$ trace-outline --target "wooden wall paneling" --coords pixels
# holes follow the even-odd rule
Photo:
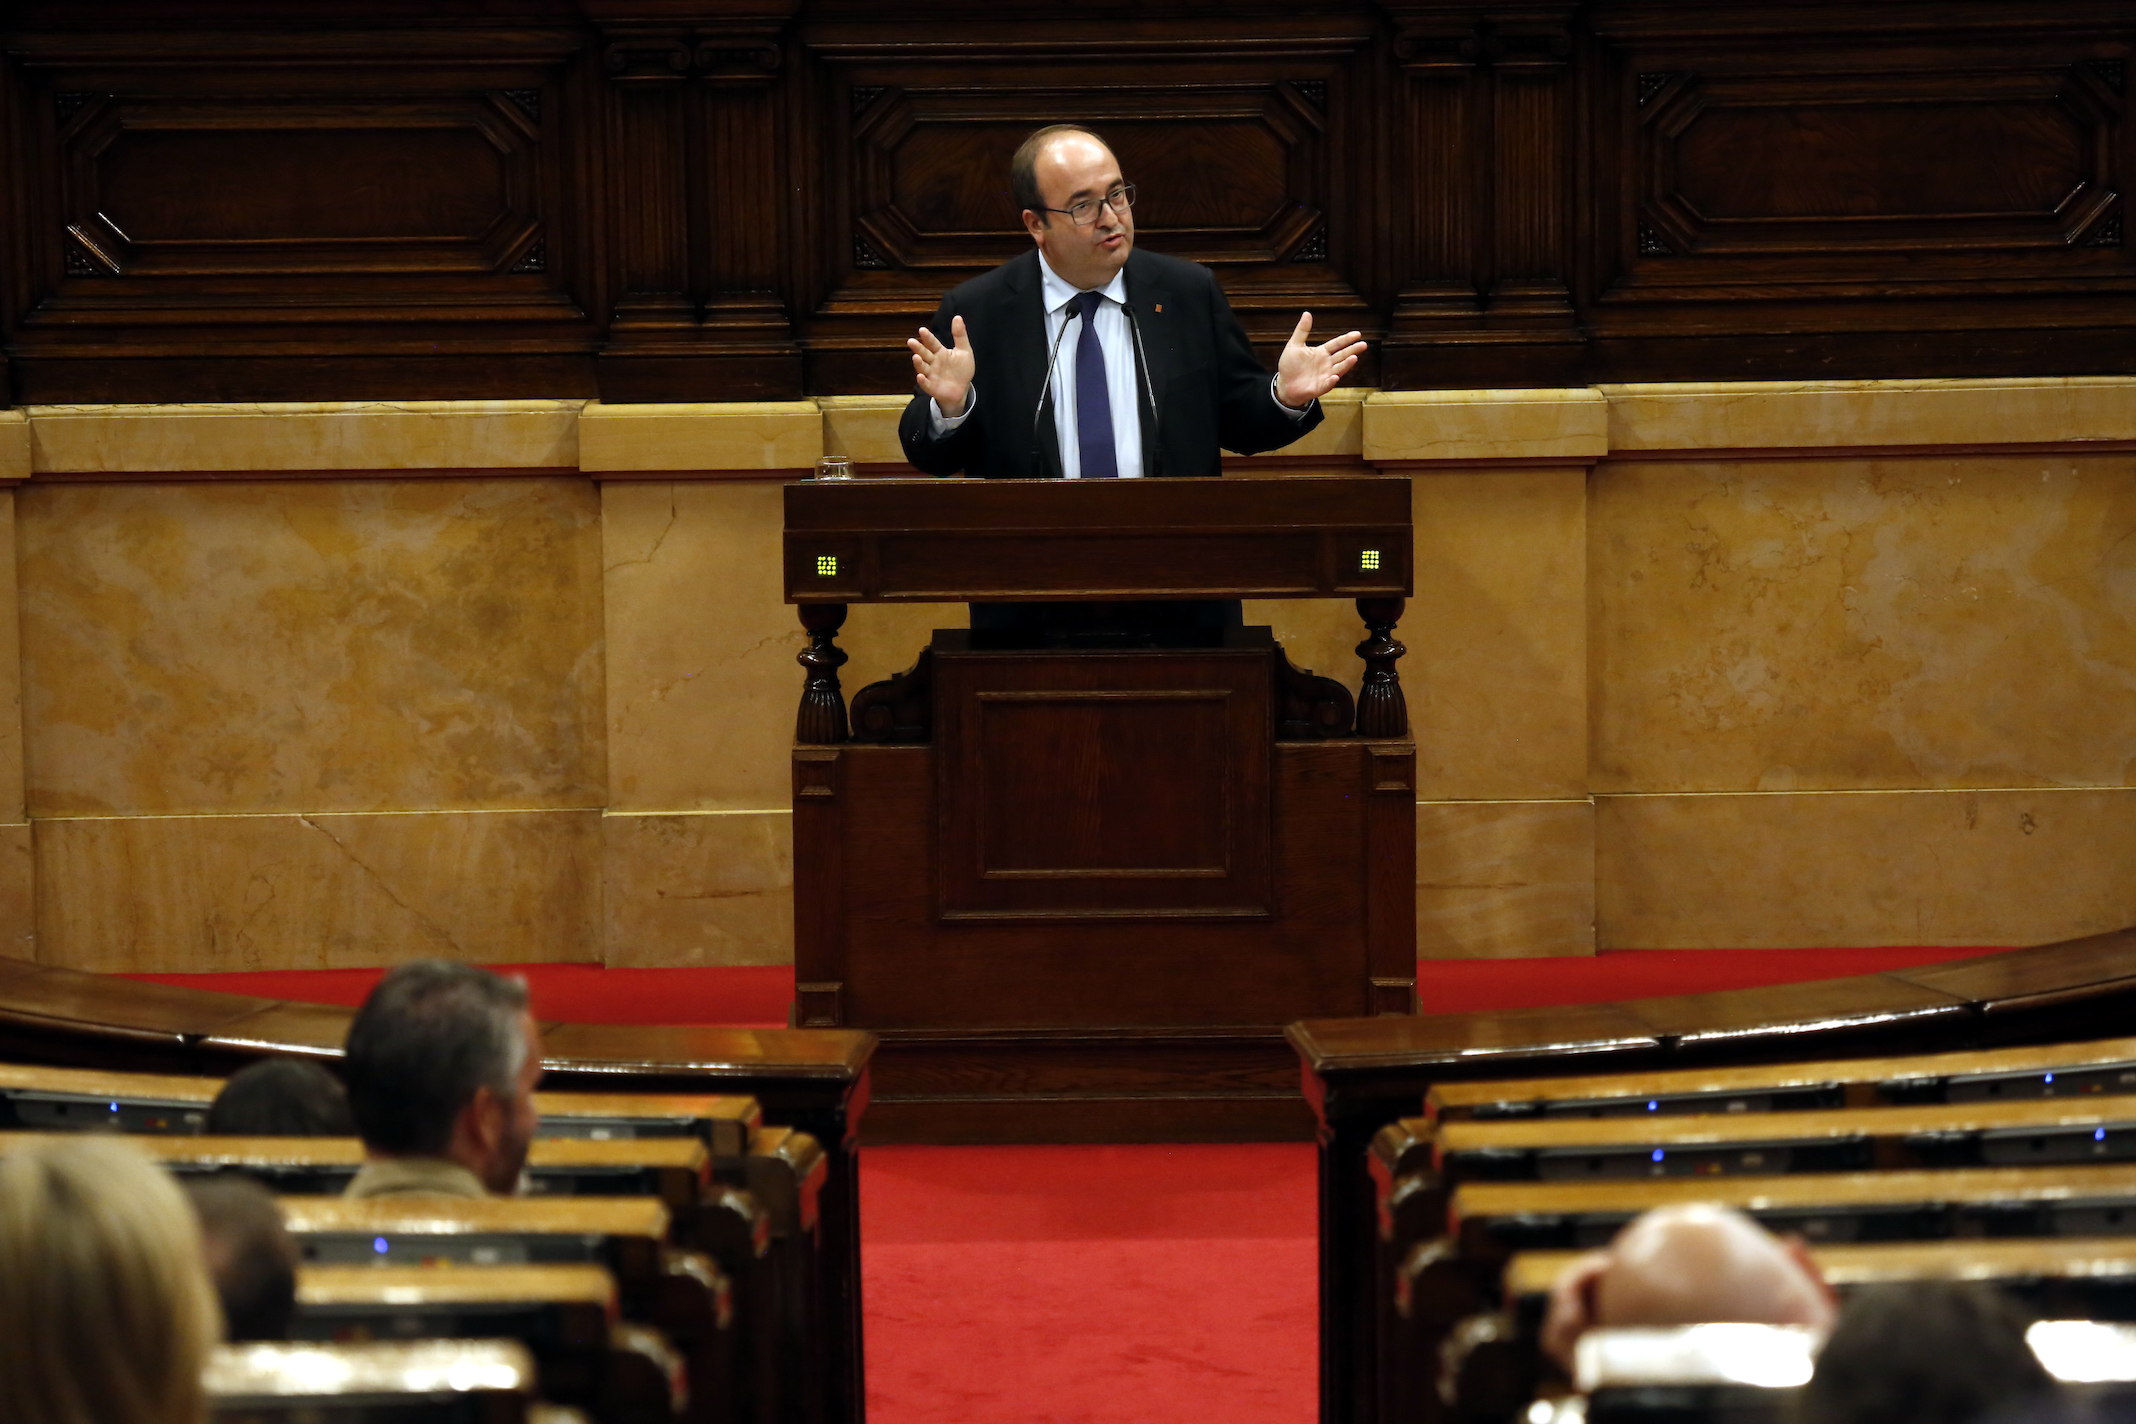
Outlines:
[[[28,147],[23,140],[24,118],[22,93],[13,56],[0,51],[0,409],[12,406],[12,387],[7,346],[29,285],[29,235],[25,223],[25,184],[28,166]]]
[[[1413,195],[1388,240],[1409,257],[1394,308],[1384,370],[1388,386],[1570,385],[1582,382],[1583,355],[1571,297],[1572,128],[1576,79],[1570,5],[1388,5],[1401,97],[1392,107],[1400,134],[1389,178]]]
[[[552,28],[428,30],[329,24],[301,31],[174,28],[9,34],[7,44],[31,91],[44,161],[23,206],[45,249],[44,269],[13,333],[17,373],[28,401],[577,394],[593,332],[564,277],[577,235],[565,212],[571,147],[564,103],[579,34]]]
[[[785,128],[787,49],[783,34],[794,5],[774,2],[729,15],[717,5],[669,6],[677,20],[615,22],[602,29],[602,66],[608,81],[611,182],[605,213],[615,235],[613,279],[618,295],[599,362],[601,396],[608,401],[704,401],[793,398],[802,394],[801,365],[784,298],[788,265]]]
[[[1252,336],[1272,354],[1306,307],[1323,331],[1378,330],[1360,281],[1344,263],[1369,263],[1372,237],[1358,231],[1357,196],[1368,184],[1350,173],[1372,151],[1352,127],[1373,120],[1345,92],[1371,65],[1372,17],[1363,10],[1303,19],[1278,13],[1069,22],[959,15],[949,27],[839,19],[803,25],[800,42],[817,83],[814,114],[827,160],[816,278],[803,328],[812,391],[905,391],[911,384],[901,342],[934,310],[942,291],[1020,252],[1027,244],[1008,190],[1007,159],[1025,134],[1048,121],[1085,121],[1110,140],[1139,191],[1137,242],[1214,266]]]
[[[2128,238],[2130,16],[2091,4],[1766,8],[1687,27],[1678,8],[1650,2],[1607,7],[1596,14],[1594,279],[1585,304],[1602,379],[1670,379],[1697,368],[1710,380],[1776,375],[1933,376],[2100,373],[2128,369],[2136,351],[2127,305],[2136,292],[2136,257]]]
[[[704,325],[720,347],[753,374],[742,384],[765,395],[799,396],[803,390],[801,357],[785,296],[790,245],[785,182],[791,152],[784,145],[788,102],[783,74],[787,49],[777,27],[759,25],[725,30],[699,38],[699,65],[706,78],[699,91],[704,134],[702,226],[706,259]]]

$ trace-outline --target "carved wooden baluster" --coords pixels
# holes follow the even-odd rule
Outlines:
[[[1362,598],[1355,603],[1370,635],[1355,650],[1367,665],[1357,703],[1356,734],[1363,738],[1399,738],[1408,734],[1406,702],[1394,664],[1406,653],[1406,647],[1391,636],[1405,605],[1402,598]]]
[[[836,603],[798,605],[803,628],[811,635],[811,644],[796,656],[807,673],[796,721],[795,741],[805,744],[833,744],[848,741],[848,718],[837,670],[848,660],[848,653],[835,645],[835,637],[847,615],[847,605]]]

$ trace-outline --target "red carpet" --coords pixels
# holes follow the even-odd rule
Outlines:
[[[1429,960],[1419,962],[1419,1000],[1427,1013],[1497,1010],[1746,988],[1910,967],[2002,951],[1992,948],[1890,947],[1886,948],[1729,951],[1617,951],[1586,958]],[[794,976],[789,966],[609,970],[589,963],[496,966],[526,976],[541,1019],[605,1023],[682,1023],[776,1026],[785,1024]],[[382,970],[343,970],[141,974],[126,977],[270,998],[345,1005],[359,1004]]]
[[[1168,1424],[1172,1421],[1221,1420],[1229,1424],[1309,1424],[1315,1414],[1315,1179],[1311,1146],[1287,1145],[1176,1147],[869,1148],[863,1155],[865,1301],[870,1424]]]

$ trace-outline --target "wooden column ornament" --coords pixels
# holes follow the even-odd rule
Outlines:
[[[1357,703],[1356,732],[1359,737],[1373,739],[1406,737],[1408,733],[1406,702],[1394,664],[1406,653],[1406,647],[1391,636],[1404,607],[1405,600],[1398,598],[1362,598],[1355,603],[1370,635],[1355,650],[1367,665]]]
[[[841,603],[799,604],[800,621],[811,638],[810,645],[797,654],[797,660],[807,672],[797,717],[795,738],[798,743],[823,745],[844,743],[849,739],[848,720],[837,669],[848,660],[848,653],[835,645],[835,637],[847,615],[847,605]]]

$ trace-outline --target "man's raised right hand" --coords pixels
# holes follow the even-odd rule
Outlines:
[[[922,392],[933,398],[945,418],[954,418],[963,414],[976,366],[963,317],[954,316],[951,325],[952,345],[946,346],[924,327],[907,344],[912,355],[917,385]]]

